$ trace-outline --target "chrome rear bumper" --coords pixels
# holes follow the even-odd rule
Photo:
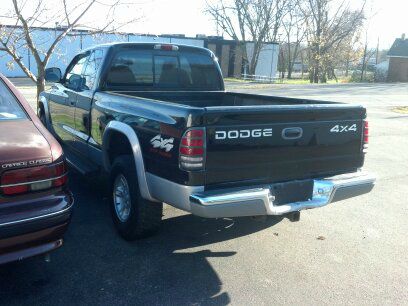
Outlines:
[[[313,182],[313,191],[311,199],[306,201],[287,203],[278,205],[276,200],[271,191],[275,185],[262,186],[254,188],[224,189],[208,191],[204,191],[204,186],[186,186],[178,184],[148,173],[146,175],[150,192],[155,199],[199,216],[211,218],[269,215],[281,215],[302,210],[322,207],[334,202],[364,194],[370,192],[374,186],[375,181],[375,177],[369,174],[362,172],[348,174],[322,179],[315,179]]]
[[[361,172],[351,174],[338,176],[325,179],[314,180],[312,199],[306,201],[296,202],[279,205],[274,205],[275,198],[271,193],[271,186],[257,188],[224,193],[204,192],[190,195],[191,211],[194,214],[205,217],[231,217],[244,216],[267,215],[281,215],[302,210],[322,207],[334,202],[360,195],[370,192],[374,188],[375,177],[369,174]]]

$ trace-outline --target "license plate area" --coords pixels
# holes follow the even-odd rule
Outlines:
[[[306,201],[311,199],[313,194],[313,187],[314,183],[313,180],[302,180],[304,181],[299,181],[280,183],[275,184],[270,187],[270,191],[273,196],[275,196],[274,205],[282,205],[295,202]]]

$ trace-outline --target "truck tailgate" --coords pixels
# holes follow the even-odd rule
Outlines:
[[[312,104],[308,105],[300,105],[232,107],[227,109],[223,107],[207,107],[204,122],[207,128],[206,184],[210,189],[212,184],[238,185],[251,183],[258,184],[317,177],[330,174],[338,174],[353,171],[363,166],[364,156],[362,151],[363,123],[366,113],[364,107],[339,104]]]

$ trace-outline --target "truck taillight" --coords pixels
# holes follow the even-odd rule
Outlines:
[[[203,170],[205,165],[205,153],[206,136],[204,128],[194,128],[186,131],[181,139],[180,150],[179,149],[180,156],[179,158],[180,168],[184,170]]]
[[[178,51],[179,49],[179,47],[175,45],[167,44],[157,44],[153,46],[155,50],[172,51]]]
[[[8,171],[3,174],[0,180],[0,193],[8,196],[13,195],[44,190],[65,185],[67,182],[67,168],[65,162],[62,162],[57,164],[44,166],[33,167]]]
[[[368,121],[365,120],[364,122],[363,137],[363,152],[366,153],[368,149],[369,135],[369,126]]]

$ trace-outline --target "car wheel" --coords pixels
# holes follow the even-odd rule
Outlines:
[[[140,193],[136,170],[134,160],[132,156],[124,155],[117,157],[114,161],[110,177],[111,195],[112,195],[111,204],[111,211],[114,223],[120,235],[126,240],[133,240],[150,236],[156,233],[160,227],[164,205],[160,202],[154,202],[143,199]]]

